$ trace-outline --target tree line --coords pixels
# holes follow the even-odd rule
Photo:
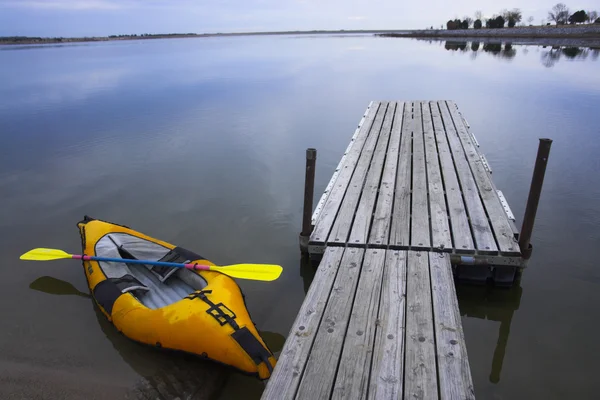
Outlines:
[[[484,18],[482,10],[475,12],[474,19],[468,16],[463,17],[463,20],[459,19],[449,20],[446,24],[447,30],[467,29],[471,28],[476,29],[481,29],[484,27],[490,29],[503,28],[506,26],[512,28],[518,25],[522,21],[523,17],[521,10],[517,8],[510,10],[505,9],[498,14],[496,14],[489,18]],[[600,24],[600,19],[597,11],[590,11],[580,10],[571,14],[569,8],[563,3],[557,3],[548,14],[548,20],[554,22],[558,25],[586,23],[595,23]],[[530,16],[526,19],[531,27],[535,18]],[[541,26],[546,23],[543,19]]]

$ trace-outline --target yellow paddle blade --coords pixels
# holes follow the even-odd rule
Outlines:
[[[39,248],[31,250],[24,254],[20,256],[20,260],[27,260],[44,261],[60,259],[71,258],[71,255],[61,250],[55,249]]]
[[[234,278],[267,281],[272,281],[277,279],[280,275],[282,271],[282,267],[278,265],[262,264],[234,264],[236,265],[222,266],[211,266],[210,269],[230,276]]]

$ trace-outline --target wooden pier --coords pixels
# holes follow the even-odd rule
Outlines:
[[[274,372],[263,394],[263,399],[376,399],[475,399],[453,278],[511,284],[526,261],[521,253],[514,218],[503,195],[492,183],[490,168],[467,124],[454,103],[449,101],[414,102],[371,102],[313,215],[313,229],[307,244],[311,259],[320,261],[317,272],[289,335]]]

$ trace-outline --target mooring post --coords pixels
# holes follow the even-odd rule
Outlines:
[[[315,168],[316,164],[317,152],[315,148],[308,148],[306,151],[306,166],[305,179],[304,200],[303,211],[302,230],[300,234],[300,246],[301,252],[306,253],[308,252],[308,242],[313,229],[312,222],[313,201],[314,191]]]
[[[519,246],[524,259],[528,259],[531,257],[532,249],[530,242],[533,229],[542,188],[552,140],[543,137],[539,142],[538,152],[533,174],[528,198],[522,226],[519,238]]]

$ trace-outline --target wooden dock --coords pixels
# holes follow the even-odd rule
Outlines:
[[[490,168],[467,124],[454,103],[448,101],[414,102],[371,102],[313,215],[313,229],[308,245],[311,259],[320,261],[317,272],[289,335],[276,367],[263,395],[263,399],[468,399],[475,398],[453,278],[481,281],[492,279],[499,283],[512,283],[518,270],[527,264],[520,251],[514,218],[502,194],[492,183]]]

